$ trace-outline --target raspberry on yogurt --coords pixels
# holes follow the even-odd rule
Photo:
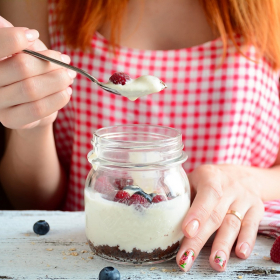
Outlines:
[[[132,186],[133,184],[133,179],[129,178],[118,178],[114,180],[114,184],[117,188],[121,190],[125,188],[126,187]]]
[[[162,195],[157,195],[153,197],[152,201],[153,203],[157,203],[168,200],[166,198],[166,196]]]
[[[148,207],[150,203],[149,202],[146,198],[139,194],[133,194],[130,198],[128,202],[128,205],[136,204],[137,205],[141,205],[145,207]]]
[[[121,191],[118,191],[114,199],[115,202],[123,203],[127,203],[130,197],[129,193],[125,191],[119,190]]]
[[[110,81],[115,84],[125,85],[127,81],[131,80],[130,76],[128,74],[121,72],[117,72],[113,74],[109,79],[109,81]]]

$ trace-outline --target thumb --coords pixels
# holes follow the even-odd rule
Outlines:
[[[13,25],[8,21],[2,17],[0,15],[0,28],[9,27],[13,27]]]

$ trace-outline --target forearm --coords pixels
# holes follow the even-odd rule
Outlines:
[[[28,130],[11,130],[9,138],[4,156],[0,164],[0,180],[7,195],[14,206],[19,209],[56,209],[62,201],[65,192],[66,178],[57,156],[53,134],[52,125],[38,127]]]

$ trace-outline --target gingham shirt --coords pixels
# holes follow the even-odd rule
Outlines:
[[[82,52],[78,50],[72,51],[66,46],[60,33],[54,31],[55,20],[52,4],[49,4],[49,15],[51,48],[69,55],[73,65],[83,69],[101,81],[107,81],[114,72],[127,72],[133,78],[148,74],[158,77],[169,86],[164,91],[143,97],[133,102],[123,97],[116,96],[100,89],[84,76],[78,75],[72,87],[73,91],[70,103],[60,110],[54,127],[57,150],[59,157],[69,174],[69,183],[64,210],[84,210],[83,194],[86,177],[91,167],[87,160],[87,154],[92,148],[90,142],[94,131],[99,128],[119,124],[135,124],[140,123],[160,125],[176,128],[182,132],[184,145],[189,158],[184,165],[186,172],[190,172],[197,166],[207,163],[219,164],[224,163],[269,168],[276,159],[279,142],[279,72],[273,71],[269,64],[263,59],[256,63],[237,53],[233,45],[229,44],[225,59],[221,65],[223,46],[220,38],[194,47],[176,50],[141,50],[124,47],[119,48],[119,57],[113,57],[108,50],[108,41],[96,32],[91,41],[92,54]],[[250,46],[246,52],[247,56],[254,59],[256,50]]]

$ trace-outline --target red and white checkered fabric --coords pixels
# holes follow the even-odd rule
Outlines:
[[[261,222],[259,226],[259,233],[271,236],[271,237],[276,237],[280,236],[280,200],[272,200],[274,201],[269,201],[265,203],[265,212],[264,217]]]
[[[64,210],[80,210],[84,209],[83,191],[86,177],[91,167],[85,155],[92,149],[90,142],[93,132],[99,128],[119,124],[133,124],[140,123],[162,125],[176,128],[182,132],[184,145],[189,158],[184,166],[187,173],[199,165],[206,163],[224,163],[263,167],[270,167],[275,160],[278,151],[279,139],[279,73],[273,71],[267,62],[263,59],[258,63],[249,60],[236,52],[234,46],[230,44],[224,62],[220,64],[223,51],[223,42],[219,39],[186,49],[161,51],[141,50],[121,47],[119,57],[113,57],[108,50],[107,40],[97,33],[92,38],[92,55],[78,50],[72,51],[67,48],[60,33],[54,32],[55,18],[52,5],[50,1],[49,12],[51,48],[69,55],[73,65],[83,69],[101,81],[107,81],[114,72],[127,72],[133,78],[147,74],[156,76],[163,80],[169,87],[162,92],[150,95],[132,102],[125,98],[113,95],[101,90],[93,83],[79,74],[73,85],[73,93],[70,103],[59,112],[55,127],[56,144],[59,157],[69,172],[69,183]],[[246,51],[247,56],[254,59],[256,50],[252,46]]]

